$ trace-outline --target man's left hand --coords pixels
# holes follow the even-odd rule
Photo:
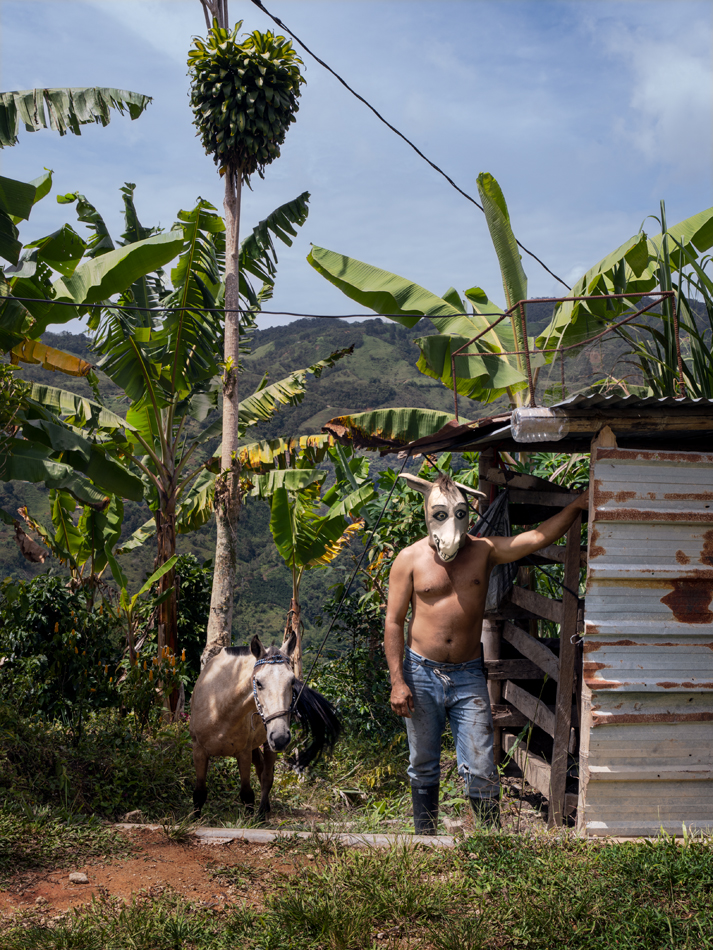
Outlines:
[[[589,507],[589,500],[590,490],[589,485],[586,490],[575,500],[574,504],[579,508],[586,511]]]

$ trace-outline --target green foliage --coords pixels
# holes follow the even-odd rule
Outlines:
[[[0,93],[0,148],[17,144],[17,135],[21,121],[29,133],[48,127],[64,135],[69,131],[76,135],[81,135],[80,125],[95,123],[106,127],[110,121],[110,109],[117,109],[122,115],[126,109],[132,119],[138,118],[153,99],[149,96],[116,88],[81,87],[77,88],[40,88]]]
[[[660,398],[666,396],[677,397],[681,395],[676,337],[677,322],[681,353],[681,368],[687,395],[696,398],[713,398],[713,282],[710,272],[713,259],[709,254],[698,259],[692,248],[666,229],[665,202],[661,202],[662,239],[658,247],[657,269],[658,285],[663,290],[675,292],[675,302],[666,297],[660,307],[660,321],[643,320],[633,326],[633,331],[623,327],[618,334],[630,344],[629,355],[635,358],[649,394]]]
[[[0,671],[0,697],[27,716],[39,715],[68,722],[77,739],[90,710],[117,704],[117,696],[112,684],[114,667],[119,655],[120,634],[110,613],[101,606],[95,608],[88,602],[85,591],[68,589],[63,578],[44,573],[28,583],[5,584],[0,602],[0,651],[3,661]]]
[[[372,612],[353,599],[345,603],[340,618],[340,626],[345,632],[345,637],[352,633],[353,643],[345,655],[335,657],[333,649],[331,659],[319,667],[311,683],[317,690],[334,700],[341,720],[350,734],[386,741],[403,732],[402,722],[392,713],[390,705],[390,684],[387,666],[381,648],[371,649],[369,644],[383,637],[383,615]],[[333,601],[325,607],[326,617],[333,616],[337,605]]]
[[[23,405],[28,388],[26,384],[17,377],[17,368],[0,361],[0,434],[5,432],[14,425],[18,412]],[[0,439],[5,438],[2,434]]]
[[[256,170],[262,178],[265,167],[277,158],[289,126],[295,121],[301,84],[305,81],[298,70],[302,62],[286,37],[255,31],[241,43],[236,38],[243,21],[238,22],[232,32],[220,28],[215,19],[206,41],[195,37],[188,61],[191,84],[191,105],[204,149],[222,169],[230,168],[247,180]]]

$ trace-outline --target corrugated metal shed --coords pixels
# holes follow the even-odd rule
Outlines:
[[[585,607],[584,678],[581,739],[579,827],[590,835],[643,835],[665,831],[680,835],[683,827],[713,832],[713,510],[713,454],[595,447],[592,452],[589,565]]]

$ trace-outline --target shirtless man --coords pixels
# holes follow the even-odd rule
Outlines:
[[[493,724],[481,653],[482,623],[490,573],[495,565],[517,561],[562,537],[588,503],[588,491],[538,527],[512,537],[472,537],[467,534],[469,515],[464,493],[485,496],[442,475],[433,482],[410,475],[402,475],[412,488],[424,493],[428,536],[401,551],[391,567],[385,627],[385,653],[391,676],[391,706],[395,713],[406,718],[410,758],[408,773],[411,782],[415,832],[434,835],[437,827],[441,738],[448,718],[456,745],[459,773],[463,778],[477,822],[491,826],[499,824],[499,780],[493,757]],[[412,612],[404,648],[404,626],[409,608]]]

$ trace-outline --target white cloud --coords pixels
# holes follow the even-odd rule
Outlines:
[[[713,49],[711,38],[713,6],[696,3],[654,5],[662,15],[654,18],[641,17],[638,23],[612,22],[609,17],[601,34],[606,50],[630,70],[631,82],[627,97],[630,114],[618,117],[615,124],[618,134],[627,140],[651,162],[666,162],[686,174],[709,171],[713,126]]]

